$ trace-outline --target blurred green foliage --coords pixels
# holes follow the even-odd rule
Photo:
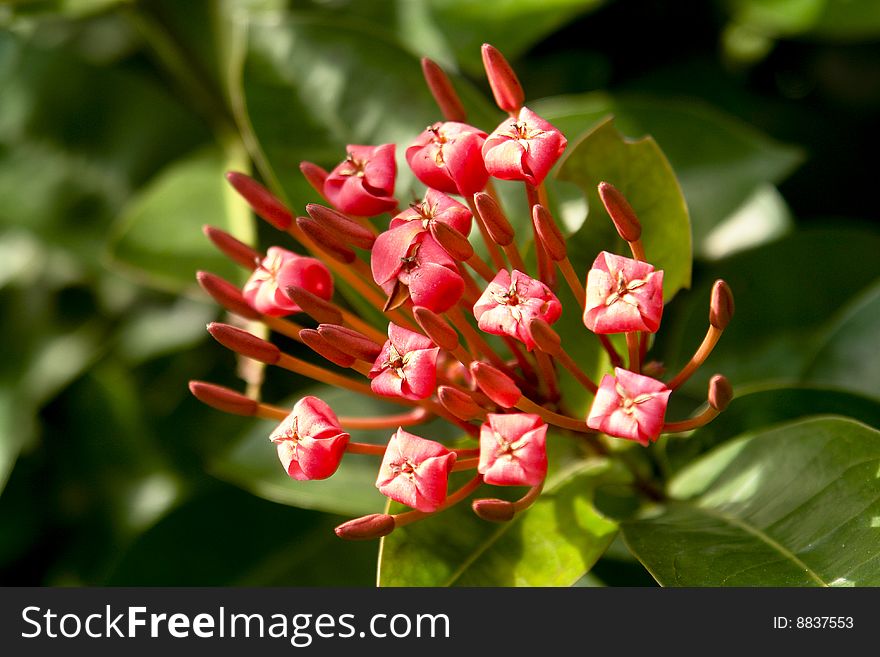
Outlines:
[[[670,370],[681,365],[702,337],[709,286],[723,275],[737,294],[738,315],[702,376],[691,380],[671,413],[686,415],[704,398],[705,378],[714,371],[726,372],[743,396],[731,406],[731,420],[687,440],[672,438],[656,447],[671,474],[720,443],[740,445],[737,458],[758,464],[763,438],[726,443],[744,432],[819,412],[850,416],[877,427],[880,409],[877,351],[880,234],[874,198],[880,82],[880,10],[872,0],[719,0],[710,3],[574,0],[541,1],[395,0],[27,0],[0,5],[0,295],[3,355],[0,367],[0,583],[62,585],[372,585],[378,546],[338,542],[331,530],[344,516],[380,508],[368,467],[356,459],[333,480],[302,489],[283,477],[262,425],[214,412],[191,398],[185,383],[195,377],[239,387],[232,356],[206,340],[203,325],[220,314],[194,287],[193,272],[201,268],[235,276],[201,236],[200,225],[210,222],[267,247],[266,234],[223,184],[224,169],[253,170],[297,209],[314,198],[296,170],[303,158],[332,167],[348,143],[406,142],[438,117],[420,76],[418,58],[428,54],[449,69],[474,122],[489,130],[502,115],[491,105],[480,69],[479,44],[489,40],[510,57],[535,108],[562,127],[572,146],[613,113],[615,127],[630,140],[652,135],[680,183],[693,228],[693,284],[670,305],[656,347]],[[548,505],[490,541],[499,551],[477,555],[490,528],[461,518],[465,545],[425,554],[422,547],[449,535],[449,522],[411,528],[415,539],[385,546],[402,554],[400,571],[381,570],[387,583],[571,583],[599,557],[621,519],[632,550],[668,554],[667,535],[627,519],[633,507],[612,476],[597,468],[567,474],[548,497],[580,509],[571,544],[560,543],[559,518]],[[594,203],[569,183],[551,189],[586,268],[596,243]],[[645,584],[645,574],[628,549],[616,540],[584,584]],[[287,399],[306,383],[274,374],[265,381],[266,399]],[[712,453],[677,477],[680,486],[724,457]],[[532,567],[551,551],[562,559],[553,579]],[[598,172],[578,173],[589,182],[617,163],[597,158]],[[716,500],[723,471],[699,493]],[[668,512],[699,524],[690,507]],[[544,544],[524,540],[525,531],[549,536]],[[871,430],[847,426],[847,441]],[[415,188],[404,172],[398,194]],[[663,562],[651,570],[667,583]],[[788,452],[765,457],[779,464]]]

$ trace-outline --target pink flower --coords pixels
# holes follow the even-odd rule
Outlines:
[[[539,416],[525,413],[513,413],[511,414],[488,414],[486,422],[481,426],[480,441],[480,456],[478,472],[484,475],[484,482],[494,485],[511,485],[534,486],[540,484],[547,475],[547,457],[545,447],[547,426]]]
[[[408,297],[414,305],[425,307],[436,313],[444,312],[459,302],[464,290],[464,281],[458,271],[456,263],[441,246],[418,226],[402,225],[381,235],[375,242],[371,257],[371,266],[374,279],[390,297],[389,307],[393,308],[403,304]]]
[[[474,315],[481,330],[496,335],[508,335],[524,343],[530,352],[534,347],[535,343],[528,329],[529,322],[534,318],[539,318],[551,324],[558,320],[562,311],[561,303],[549,288],[543,283],[515,270],[511,273],[501,269],[474,306]]]
[[[329,173],[323,184],[323,195],[340,211],[359,216],[374,216],[393,209],[397,206],[397,200],[393,198],[396,173],[395,148],[394,144],[385,144],[380,146],[348,145],[348,157]]]
[[[470,233],[471,227],[472,214],[468,207],[435,189],[428,189],[422,202],[413,204],[407,209],[395,216],[389,224],[389,229],[414,222],[421,225],[423,230],[430,230],[431,224],[438,222],[446,224],[460,233],[466,236]]]
[[[423,512],[433,512],[441,506],[447,495],[448,477],[456,459],[455,455],[438,442],[428,440],[407,432],[400,427],[389,441],[380,469],[376,485],[382,494],[394,500]]]
[[[300,311],[300,307],[286,295],[285,290],[290,286],[296,286],[306,290],[325,300],[329,300],[333,294],[333,279],[325,264],[314,258],[302,256],[279,247],[270,247],[265,258],[261,261],[244,286],[242,293],[247,302],[261,314],[278,317]]]
[[[277,444],[278,457],[290,477],[299,480],[310,480],[327,478],[335,472],[343,456],[350,437],[340,426],[337,416],[325,402],[313,396],[306,396],[298,401],[291,412],[270,435],[270,440]]]
[[[602,251],[595,260],[587,278],[586,301],[583,321],[587,328],[596,333],[603,334],[637,331],[657,332],[659,327],[663,309],[663,296],[662,291],[663,271],[656,271],[650,264]]]
[[[658,438],[662,429],[668,400],[671,390],[658,380],[615,367],[615,376],[605,375],[600,385],[586,422],[589,427],[603,432],[609,435],[637,441],[643,445],[647,445]]]
[[[443,192],[470,196],[484,188],[488,179],[488,174],[484,165],[481,151],[486,137],[486,133],[470,125],[456,122],[438,122],[426,129],[406,150],[406,159],[410,167],[418,179],[427,186]]]
[[[415,400],[427,398],[433,393],[436,386],[436,364],[439,348],[427,338],[419,334],[389,322],[388,338],[370,371],[371,389],[378,394]]]
[[[489,174],[499,179],[524,181],[539,186],[566,148],[567,140],[559,130],[526,107],[522,107],[517,117],[507,119],[488,136],[482,148],[482,152],[486,168]]]

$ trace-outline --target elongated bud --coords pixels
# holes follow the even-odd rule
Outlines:
[[[389,534],[395,529],[395,521],[392,515],[386,514],[373,514],[354,519],[337,526],[334,531],[338,537],[348,540],[367,540],[380,538]]]
[[[341,367],[349,367],[357,360],[352,356],[341,351],[328,341],[316,329],[303,329],[298,333],[303,342],[314,351],[331,362]]]
[[[324,182],[329,175],[327,171],[321,167],[313,163],[306,161],[302,161],[299,166],[301,172],[306,180],[310,185],[322,198],[326,199],[323,193]]]
[[[475,194],[474,199],[478,211],[492,239],[501,246],[506,246],[512,243],[515,235],[513,227],[507,219],[502,209],[491,195],[484,192]]]
[[[532,217],[535,230],[545,250],[554,261],[560,261],[566,258],[567,254],[567,249],[564,237],[549,211],[542,205],[536,204],[532,209]]]
[[[287,230],[293,222],[293,216],[280,200],[262,185],[246,174],[235,172],[228,172],[225,177],[235,189],[246,201],[256,214],[280,230]]]
[[[514,407],[522,396],[521,391],[511,378],[495,367],[483,362],[472,362],[469,369],[478,386],[491,400],[500,406],[507,408]]]
[[[250,270],[256,269],[262,257],[260,253],[221,229],[208,225],[203,225],[203,232],[220,251],[234,262]]]
[[[256,416],[258,409],[258,402],[232,389],[205,382],[193,380],[189,382],[189,388],[192,394],[203,403],[216,409],[231,414],[245,416]]]
[[[466,112],[448,77],[439,65],[427,57],[422,57],[421,62],[422,71],[428,87],[444,117],[448,121],[465,123],[466,118]]]
[[[461,262],[465,262],[471,258],[474,254],[474,250],[467,237],[453,228],[444,223],[438,221],[434,221],[430,223],[429,231],[432,236],[443,249],[455,260]]]
[[[307,204],[306,210],[310,217],[329,229],[339,234],[347,243],[363,249],[371,249],[375,240],[375,236],[369,229],[336,210],[317,204]]]
[[[482,57],[484,66],[495,101],[499,108],[509,113],[514,114],[518,113],[524,102],[524,91],[514,71],[501,52],[489,44],[482,44]]]
[[[376,360],[381,352],[382,346],[358,331],[333,323],[322,323],[316,328],[322,337],[340,351],[361,360],[372,363]]]
[[[224,346],[241,355],[268,364],[275,364],[281,359],[281,352],[277,346],[248,332],[224,323],[212,322],[207,325],[208,333]]]
[[[612,184],[605,182],[600,182],[598,186],[599,195],[620,236],[627,242],[636,242],[640,237],[642,228],[634,210],[622,194]]]
[[[440,402],[451,413],[460,419],[467,421],[485,416],[485,409],[478,405],[471,396],[457,389],[450,386],[440,385],[437,391]]]
[[[724,411],[727,407],[733,398],[733,390],[729,381],[723,375],[717,374],[710,379],[708,390],[708,401],[710,406],[718,411]]]
[[[512,520],[516,512],[514,504],[506,500],[488,498],[474,500],[472,503],[472,508],[475,514],[482,519],[487,521],[500,523]]]
[[[709,319],[711,325],[717,329],[722,330],[726,328],[734,314],[734,298],[731,290],[725,281],[719,279],[714,283],[711,295]]]
[[[218,276],[208,272],[198,271],[196,277],[198,282],[202,289],[207,293],[220,305],[228,311],[248,319],[260,319],[261,315],[246,302],[239,288]]]
[[[458,335],[454,329],[448,325],[444,319],[439,315],[424,307],[416,306],[413,310],[415,318],[427,337],[441,348],[447,351],[451,351],[455,350],[459,343]]]
[[[345,264],[351,264],[356,259],[356,255],[354,251],[344,245],[334,233],[310,217],[297,217],[296,222],[297,226],[324,251],[335,259]]]
[[[528,329],[534,342],[542,352],[552,355],[557,355],[561,350],[561,338],[551,326],[543,319],[537,317],[530,320],[528,325]]]
[[[316,321],[320,323],[326,323],[337,324],[343,322],[343,316],[340,310],[332,303],[299,286],[288,286],[284,291],[289,298],[306,313]]]

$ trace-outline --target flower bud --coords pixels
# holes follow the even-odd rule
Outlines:
[[[301,172],[306,180],[315,191],[323,198],[325,198],[323,190],[324,183],[329,174],[325,169],[313,163],[306,161],[302,161],[299,166]]]
[[[356,330],[341,326],[336,323],[322,323],[316,329],[324,339],[333,345],[339,350],[356,358],[368,362],[374,362],[382,350],[382,346]]]
[[[475,361],[470,364],[470,371],[479,388],[495,403],[505,408],[510,408],[516,405],[523,393],[511,378],[495,367],[486,363]]]
[[[317,204],[312,203],[306,206],[306,211],[310,217],[338,235],[347,243],[362,249],[371,249],[375,240],[375,236],[369,229],[336,210]]]
[[[715,374],[710,380],[708,388],[708,401],[710,406],[717,411],[723,411],[726,409],[733,397],[733,390],[731,385],[727,378],[719,374]]]
[[[452,351],[458,346],[459,342],[458,335],[454,329],[448,325],[442,317],[425,307],[417,306],[413,309],[415,318],[427,337],[443,350]]]
[[[338,526],[334,530],[338,537],[347,540],[368,540],[382,537],[391,533],[395,528],[395,522],[393,516],[386,514],[372,514],[362,517],[353,519]]]
[[[714,283],[711,294],[709,320],[711,325],[717,329],[722,330],[726,328],[734,314],[734,300],[731,290],[725,281],[719,279]]]
[[[475,402],[471,396],[464,392],[450,386],[441,385],[438,389],[437,393],[440,401],[447,410],[460,419],[466,421],[481,417],[485,414],[485,410]]]
[[[219,250],[231,260],[250,270],[255,269],[262,258],[261,254],[223,230],[217,228],[209,225],[203,225],[203,232]]]
[[[208,332],[222,345],[239,354],[270,365],[279,362],[281,353],[277,346],[248,332],[224,323],[212,322],[207,325]]]
[[[293,216],[280,200],[262,185],[246,174],[235,172],[227,172],[226,178],[234,188],[245,200],[251,207],[256,214],[280,230],[287,230],[293,222]]]
[[[487,521],[500,523],[512,520],[515,515],[516,511],[514,504],[505,500],[490,498],[483,498],[472,501],[472,508],[475,514],[482,519]]]
[[[448,77],[439,65],[427,57],[423,57],[421,61],[422,71],[428,87],[446,121],[464,122],[466,118],[466,112]]]
[[[567,248],[565,239],[549,211],[543,205],[535,205],[532,209],[532,214],[533,222],[537,235],[549,256],[555,261],[560,261],[566,258],[567,254]]]
[[[603,181],[599,183],[598,188],[599,195],[621,238],[628,242],[634,242],[640,239],[642,228],[634,210],[622,194],[611,184]]]
[[[436,222],[431,224],[429,231],[431,235],[435,240],[449,255],[453,259],[460,262],[465,262],[471,258],[474,254],[474,250],[467,237],[453,228],[443,223]]]
[[[343,321],[343,316],[340,310],[331,302],[318,296],[310,291],[298,286],[291,285],[284,289],[285,294],[299,307],[316,321],[320,323],[338,324]]]
[[[198,271],[196,277],[198,282],[202,289],[224,308],[231,312],[247,319],[260,319],[261,315],[249,305],[238,288],[220,277],[208,272]]]
[[[484,192],[480,192],[473,197],[478,211],[493,241],[502,246],[507,246],[512,243],[515,235],[514,230],[501,208],[492,196]]]
[[[331,362],[341,367],[350,367],[356,360],[354,357],[339,350],[331,343],[327,340],[316,329],[304,329],[299,332],[299,336],[304,344]]]
[[[350,264],[354,262],[357,256],[355,252],[340,242],[339,238],[330,230],[320,223],[309,217],[297,217],[296,222],[297,226],[320,248],[335,259],[344,264]]]
[[[542,318],[536,317],[531,319],[528,325],[528,330],[535,345],[542,351],[551,355],[557,355],[561,350],[561,339],[558,333]]]
[[[189,389],[195,397],[207,405],[218,410],[232,414],[244,416],[255,416],[258,409],[258,402],[229,388],[205,382],[193,380],[189,382]]]
[[[524,91],[514,71],[501,52],[489,44],[482,44],[482,57],[484,66],[495,101],[498,107],[504,111],[514,114],[518,112],[522,106],[525,98]]]

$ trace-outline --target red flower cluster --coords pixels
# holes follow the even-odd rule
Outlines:
[[[297,240],[312,256],[304,256],[274,245],[264,256],[219,229],[207,227],[206,234],[224,254],[253,272],[242,289],[204,271],[197,276],[202,287],[228,310],[302,343],[332,364],[324,366],[282,352],[276,345],[237,328],[217,323],[208,326],[213,337],[241,355],[361,394],[392,400],[408,410],[386,417],[339,417],[318,397],[305,397],[288,411],[209,383],[191,382],[195,396],[223,411],[281,420],[271,437],[285,471],[296,480],[331,477],[347,452],[381,457],[376,486],[382,494],[414,510],[361,517],[337,528],[338,535],[351,539],[374,538],[461,501],[483,484],[529,488],[519,500],[476,499],[471,506],[478,515],[492,521],[508,520],[537,500],[548,472],[547,440],[565,440],[564,434],[578,434],[595,443],[599,432],[649,445],[665,432],[687,431],[712,419],[731,400],[730,386],[721,375],[711,379],[708,410],[681,423],[665,421],[668,397],[705,360],[733,313],[732,295],[722,280],[713,288],[709,333],[690,363],[667,383],[647,374],[659,374],[659,366],[642,367],[651,335],[659,329],[663,310],[663,274],[646,261],[637,215],[613,185],[601,183],[600,196],[633,258],[602,252],[582,279],[567,258],[564,238],[547,205],[542,183],[566,148],[567,140],[554,126],[523,105],[524,95],[513,71],[498,51],[486,44],[482,54],[496,103],[510,115],[491,134],[466,123],[463,108],[444,73],[427,59],[422,69],[445,117],[422,132],[405,151],[406,163],[427,189],[423,199],[401,210],[395,195],[395,145],[348,145],[346,158],[329,172],[310,162],[300,166],[307,179],[332,208],[313,204],[298,218],[257,181],[238,173],[229,174],[229,181],[259,215]],[[552,326],[562,315],[553,261],[580,304],[585,327],[598,336],[614,369],[597,385],[569,354]],[[523,182],[530,204],[538,272],[531,276],[491,179]],[[566,368],[595,398],[586,417],[572,415],[559,391],[558,368]],[[459,427],[474,446],[452,447],[407,430],[439,417]],[[335,282],[385,315],[382,328],[333,301]],[[349,431],[388,429],[387,445],[353,442]],[[449,493],[451,472],[473,470],[471,481]],[[470,235],[475,222],[489,261],[475,251]],[[303,312],[318,324],[308,327],[283,317]],[[627,351],[624,358],[607,334],[623,334]],[[348,376],[348,369],[368,380]]]

